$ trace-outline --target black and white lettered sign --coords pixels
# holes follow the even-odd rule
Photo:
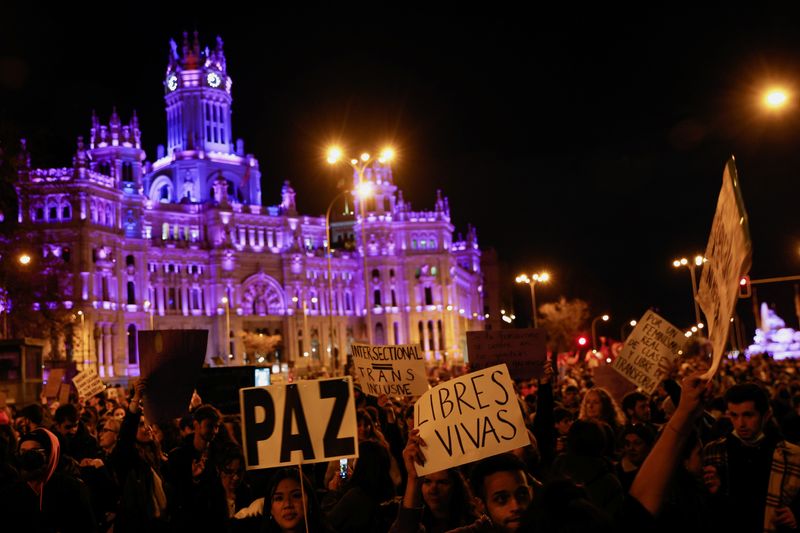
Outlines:
[[[104,391],[106,387],[96,372],[93,367],[87,367],[86,369],[73,377],[72,381],[76,388],[80,398],[85,399],[91,398],[95,395]]]
[[[352,382],[351,377],[317,380],[305,380],[290,384],[240,389],[240,403],[243,428],[245,458],[248,470],[327,461],[358,456],[357,426]]]
[[[711,378],[716,372],[728,341],[730,322],[738,299],[739,283],[742,276],[748,272],[751,262],[752,245],[750,239],[748,217],[745,210],[734,160],[732,159],[727,162],[723,176],[723,181],[705,253],[706,262],[704,262],[697,295],[697,300],[705,316],[710,342],[713,348],[713,360],[711,368],[703,375],[704,380]]]
[[[612,364],[612,368],[643,390],[648,395],[652,394],[664,378],[668,375],[672,368],[676,357],[682,353],[686,339],[682,332],[656,313],[648,310],[638,322],[635,328],[627,339],[623,348],[619,355]]]
[[[419,349],[419,345],[370,345],[353,343],[352,348],[353,361],[356,367],[356,376],[364,392],[369,395],[378,396],[385,394],[391,396],[419,396],[428,390],[428,383],[425,368],[425,360]]]
[[[415,426],[428,446],[424,450],[427,462],[424,466],[417,464],[416,469],[419,475],[440,471],[525,446],[530,443],[523,417],[514,390],[514,385],[506,365],[502,364],[464,375],[456,379],[444,382],[427,392],[414,405]]]

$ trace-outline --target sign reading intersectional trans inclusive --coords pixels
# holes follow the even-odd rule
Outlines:
[[[356,375],[364,393],[374,396],[386,395],[409,396],[419,396],[428,390],[424,356],[420,353],[418,345],[378,345],[352,344],[352,350],[353,360],[356,367]]]

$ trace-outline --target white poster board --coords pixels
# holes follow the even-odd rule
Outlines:
[[[423,450],[426,457],[426,465],[416,465],[418,476],[447,469],[526,446],[530,443],[527,431],[507,365],[503,364],[470,373],[449,381],[444,382],[427,392],[414,405],[415,427],[427,445]]]
[[[106,387],[99,376],[93,368],[89,367],[72,378],[72,381],[78,392],[79,397],[83,399],[88,399],[95,395],[104,391]]]
[[[290,384],[240,389],[240,400],[245,457],[248,470],[327,461],[358,456],[357,428],[352,381],[349,377],[318,380],[305,380]]]
[[[467,331],[468,357],[471,370],[479,370],[492,366],[505,363],[508,367],[512,377],[517,380],[524,380],[543,376],[547,355],[547,340],[546,331],[542,328],[475,331]]]
[[[419,396],[428,390],[428,383],[426,373],[424,356],[420,352],[418,345],[370,345],[353,343],[352,348],[352,355],[356,370],[356,378],[361,386],[364,393],[374,396],[385,394],[391,396]]]
[[[639,321],[627,339],[619,355],[610,366],[615,370],[649,395],[653,393],[660,383],[668,374],[672,368],[676,357],[680,355],[684,349],[686,338],[681,331],[653,311],[648,310]]]
[[[713,361],[711,367],[703,376],[706,380],[715,374],[727,343],[730,324],[738,297],[740,278],[749,271],[751,260],[751,244],[747,216],[741,196],[735,164],[732,158],[726,165],[721,189],[705,254],[707,260],[704,264],[698,290],[697,300],[706,318],[706,324],[713,351]]]

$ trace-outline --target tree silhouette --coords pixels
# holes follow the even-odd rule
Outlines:
[[[574,347],[576,338],[583,329],[589,317],[589,305],[584,301],[579,299],[567,300],[562,296],[558,302],[544,304],[539,307],[539,325],[547,331],[548,337],[548,349],[555,353],[569,351]]]

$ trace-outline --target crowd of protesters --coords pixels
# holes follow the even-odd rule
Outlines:
[[[218,531],[344,532],[633,531],[709,531],[742,532],[796,530],[800,509],[800,367],[797,362],[756,357],[751,360],[725,360],[712,381],[700,379],[703,361],[684,360],[651,396],[634,390],[619,398],[595,383],[592,366],[575,361],[546,367],[543,378],[515,384],[529,431],[529,446],[444,471],[418,476],[416,465],[426,463],[426,445],[415,428],[411,398],[367,397],[356,387],[359,458],[347,461],[247,471],[242,450],[242,430],[239,415],[222,414],[195,395],[184,417],[156,425],[143,416],[142,407],[148,384],[141,379],[111,401],[103,393],[86,401],[57,406],[41,402],[0,411],[0,514],[3,531],[101,532]],[[431,382],[449,377],[437,369]]]

